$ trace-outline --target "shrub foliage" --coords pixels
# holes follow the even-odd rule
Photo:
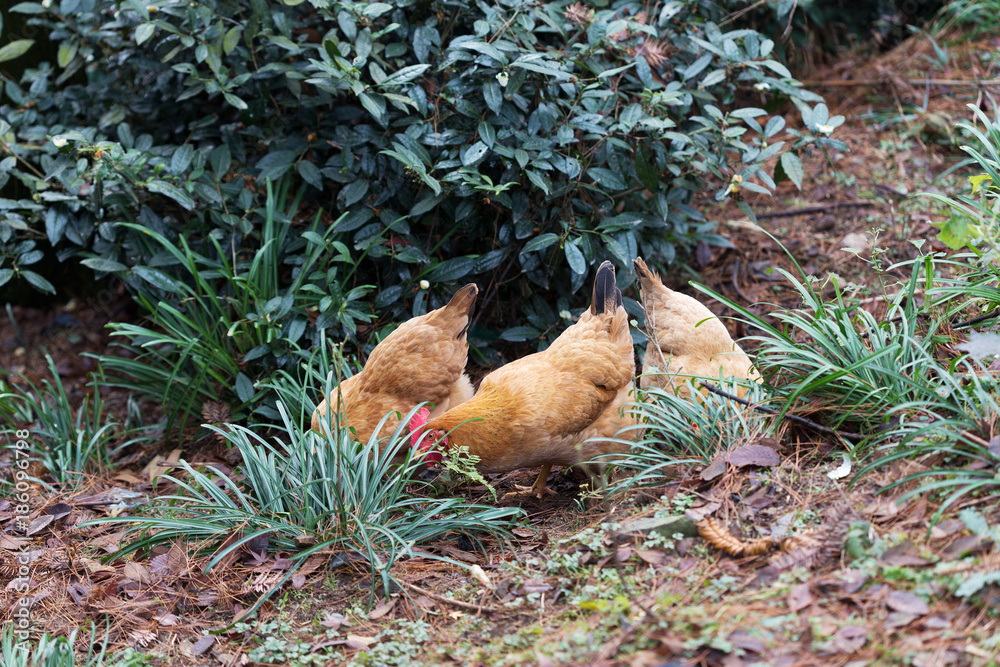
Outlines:
[[[55,0],[14,5],[58,44],[58,62],[28,69],[20,81],[5,80],[6,101],[0,108],[0,186],[18,180],[30,197],[0,199],[0,284],[20,276],[42,291],[54,289],[46,277],[28,268],[42,257],[46,239],[62,259],[77,257],[99,274],[117,273],[152,313],[164,304],[182,313],[194,296],[210,298],[233,311],[218,320],[256,327],[244,336],[244,373],[252,380],[291,358],[285,350],[314,346],[322,329],[333,340],[346,338],[373,314],[395,322],[441,304],[463,282],[478,281],[484,288],[480,336],[484,341],[544,339],[585,282],[590,266],[609,258],[624,267],[638,254],[662,266],[699,244],[727,244],[691,202],[698,192],[738,198],[743,189],[768,192],[778,177],[802,182],[800,151],[842,145],[828,136],[843,118],[830,118],[820,97],[803,89],[773,56],[774,42],[751,30],[725,30],[709,20],[715,3],[648,5],[628,1],[610,4],[446,1],[369,2],[229,0]],[[789,100],[802,110],[803,128],[791,131],[773,110]],[[244,313],[246,285],[233,286],[233,276],[252,281],[251,273],[272,281],[249,291],[262,297]],[[269,267],[254,266],[254,254],[266,251]],[[267,202],[270,181],[283,199]],[[132,344],[149,343],[138,329]]]

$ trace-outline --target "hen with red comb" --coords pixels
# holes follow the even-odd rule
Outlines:
[[[469,284],[457,291],[448,304],[424,315],[412,318],[399,326],[374,348],[361,372],[341,382],[312,414],[312,429],[321,433],[330,431],[333,413],[341,412],[346,425],[353,429],[357,438],[364,443],[371,438],[383,417],[389,415],[378,436],[392,434],[399,424],[398,414],[406,414],[419,403],[426,402],[434,405],[433,417],[468,400],[473,394],[472,384],[465,372],[468,354],[467,332],[478,290],[475,284]]]
[[[431,413],[428,408],[422,407],[412,417],[409,424],[411,443],[415,458],[422,458],[423,462],[429,465],[439,463],[443,458],[441,452],[434,447],[435,432],[422,431],[422,427],[426,424]]]

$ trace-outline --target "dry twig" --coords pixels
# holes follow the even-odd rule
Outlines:
[[[830,435],[836,435],[847,440],[856,441],[862,440],[865,436],[857,433],[842,431],[825,426],[806,418],[786,413],[781,416],[788,420],[808,427],[819,432]],[[700,382],[701,386],[711,392],[728,399],[733,400],[740,404],[765,413],[773,415],[781,414],[778,410],[754,403],[725,391],[711,383]]]
[[[443,604],[445,604],[479,613],[495,613],[501,610],[492,606],[469,603],[440,595],[412,583],[403,581],[403,584],[412,590],[418,593]]]

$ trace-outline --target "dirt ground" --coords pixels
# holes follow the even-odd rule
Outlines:
[[[42,630],[63,635],[90,619],[109,629],[114,653],[131,647],[156,665],[330,664],[597,665],[987,665],[1000,663],[999,588],[970,599],[949,594],[949,579],[1000,569],[1000,551],[959,517],[960,509],[976,509],[992,527],[1000,524],[996,498],[968,497],[932,527],[938,500],[924,496],[897,502],[907,488],[880,495],[877,489],[914,471],[904,463],[871,473],[853,487],[829,474],[842,464],[842,444],[795,429],[783,429],[772,442],[782,461],[769,469],[740,468],[707,482],[695,470],[679,470],[659,488],[630,491],[605,504],[578,498],[579,484],[569,473],[551,477],[556,497],[502,499],[527,511],[514,544],[487,543],[484,554],[462,537],[427,550],[481,568],[482,579],[457,566],[416,556],[396,566],[403,589],[367,608],[369,582],[363,563],[329,557],[315,561],[248,624],[211,635],[239,617],[271,575],[287,567],[287,554],[243,555],[223,571],[202,572],[208,557],[191,559],[166,550],[143,554],[132,563],[99,561],[118,548],[120,527],[76,528],[83,521],[110,513],[118,489],[163,495],[172,489],[150,484],[148,464],[161,445],[139,447],[103,478],[86,480],[72,497],[38,488],[32,535],[13,536],[14,505],[0,499],[0,570],[16,572],[13,551],[32,545],[32,611]],[[949,42],[949,66],[934,66],[931,43],[919,36],[868,62],[846,60],[809,81],[848,122],[834,134],[849,145],[849,152],[808,157],[803,192],[784,182],[774,198],[749,197],[760,223],[783,247],[744,220],[735,205],[708,209],[735,249],[707,249],[666,279],[676,288],[695,294],[686,282],[693,279],[766,314],[769,304],[795,306],[799,298],[775,267],[812,275],[863,295],[876,286],[873,265],[885,267],[917,256],[919,246],[944,251],[931,224],[945,216],[941,206],[911,194],[923,191],[964,192],[964,174],[934,179],[963,156],[952,133],[955,123],[972,118],[965,104],[976,103],[991,113],[1000,89],[969,83],[996,77],[995,66],[979,54],[996,52],[1000,39]],[[0,366],[37,382],[48,376],[46,354],[50,354],[72,400],[80,399],[96,363],[84,353],[103,353],[111,342],[103,325],[135,314],[121,288],[109,287],[94,297],[79,297],[44,311],[16,307],[0,319]],[[711,512],[734,533],[706,540],[677,525],[659,532],[635,521]],[[779,533],[778,528],[801,535],[796,546],[774,554],[725,555],[725,545]],[[205,441],[182,443],[173,455],[228,465],[225,449]],[[849,534],[857,551],[828,558],[825,530]],[[530,483],[534,471],[520,471],[490,480],[503,494],[516,483]],[[458,489],[472,500],[492,503],[483,486]],[[10,589],[0,592],[0,608],[11,611],[18,595]],[[123,410],[123,396],[107,396],[112,409]],[[975,573],[961,558],[980,555]],[[13,465],[8,454],[0,456],[0,471]]]

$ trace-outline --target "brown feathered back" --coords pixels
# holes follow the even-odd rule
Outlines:
[[[639,280],[649,339],[643,363],[643,375],[640,379],[641,386],[673,387],[680,395],[687,395],[687,388],[682,386],[688,376],[706,376],[712,378],[724,377],[757,378],[750,359],[733,339],[721,320],[701,302],[692,297],[666,288],[656,273],[648,268],[641,258],[635,258],[634,263],[635,274]],[[646,374],[657,368],[661,374]]]
[[[396,411],[404,415],[421,401],[435,404],[434,414],[439,414],[469,399],[473,393],[471,382],[464,371],[468,354],[467,332],[478,290],[475,284],[468,284],[459,290],[445,306],[421,316],[415,317],[402,324],[374,348],[361,372],[341,383],[339,387],[347,424],[355,430],[358,438],[364,441],[371,436],[380,420],[390,411]],[[327,405],[332,405],[335,411],[340,405],[336,389],[317,408],[312,417],[312,430],[322,431],[328,422]],[[387,435],[398,426],[399,420],[394,414],[389,419],[379,435]]]
[[[484,472],[503,472],[522,467],[576,464],[599,454],[628,448],[617,443],[587,442],[590,437],[614,437],[618,430],[629,422],[618,412],[627,397],[634,375],[634,357],[627,313],[621,305],[621,294],[615,286],[613,265],[607,261],[597,270],[591,306],[545,350],[516,360],[487,375],[473,399],[429,422],[426,428],[450,434],[450,446],[464,446],[481,459],[478,468]]]

